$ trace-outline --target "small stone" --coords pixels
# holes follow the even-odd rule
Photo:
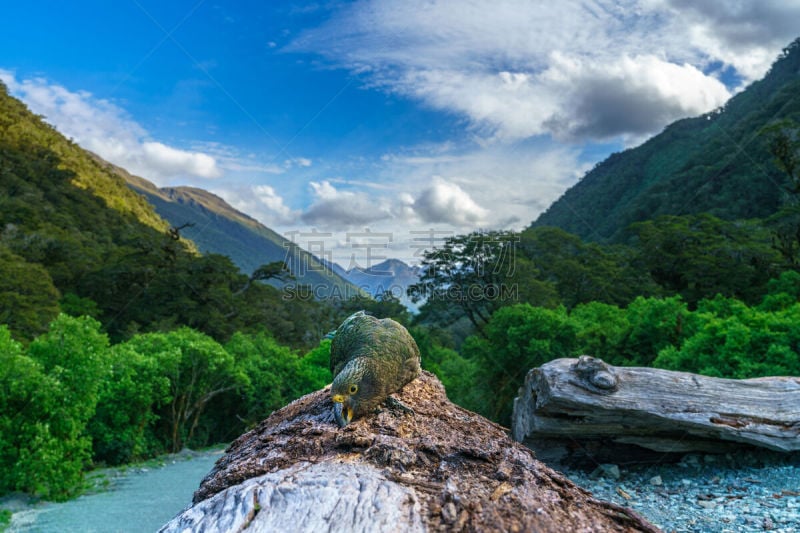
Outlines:
[[[650,478],[649,483],[656,486],[661,486],[663,483],[662,479],[660,475],[653,476],[655,477]]]
[[[500,481],[506,481],[511,478],[510,474],[510,471],[506,468],[502,468],[497,471],[497,472],[495,476],[496,479]]]
[[[615,464],[601,464],[592,472],[591,477],[595,478],[600,477],[606,477],[614,479],[620,479],[620,472],[619,467]]]
[[[714,509],[717,505],[716,501],[710,500],[700,500],[696,503],[700,506],[706,509]]]
[[[447,523],[452,523],[456,521],[457,515],[457,510],[455,505],[452,501],[446,503],[443,507],[441,512],[443,520]]]
[[[774,524],[772,520],[768,515],[766,518],[765,516],[762,522],[762,528],[765,530],[771,530],[775,528]]]

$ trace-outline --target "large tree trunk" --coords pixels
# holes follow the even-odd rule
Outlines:
[[[341,430],[334,421],[329,388],[308,395],[269,416],[262,424],[233,443],[195,493],[194,504],[165,526],[161,531],[394,531],[496,531],[577,532],[658,531],[631,510],[601,501],[535,459],[531,451],[510,439],[503,428],[448,401],[442,384],[431,374],[425,372],[395,396],[414,413],[391,407],[356,420]]]
[[[721,379],[687,373],[648,368],[611,367],[601,360],[586,356],[575,359],[557,359],[530,371],[514,404],[512,437],[536,450],[537,456],[559,461],[574,453],[601,454],[601,461],[615,457],[635,459],[647,457],[646,449],[658,453],[699,451],[706,452],[722,452],[743,446],[756,446],[784,452],[800,451],[800,377],[775,377],[741,380]]]

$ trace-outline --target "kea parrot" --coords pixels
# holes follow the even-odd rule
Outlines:
[[[335,418],[340,427],[344,427],[354,418],[374,410],[392,394],[417,377],[421,372],[419,347],[404,326],[389,318],[378,319],[360,310],[347,318],[334,332],[330,352],[330,369],[334,377],[331,389]]]

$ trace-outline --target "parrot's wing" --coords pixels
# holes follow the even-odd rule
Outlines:
[[[330,369],[334,379],[349,360],[354,346],[358,344],[360,335],[358,331],[365,320],[376,320],[367,314],[362,310],[351,315],[346,319],[342,323],[333,333],[330,351]]]

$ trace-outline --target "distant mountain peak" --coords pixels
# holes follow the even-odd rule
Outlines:
[[[419,267],[412,267],[400,259],[394,258],[389,258],[379,263],[363,267],[359,266],[354,267],[346,272],[352,272],[354,271],[377,276],[394,276],[411,271],[416,272]]]
[[[411,267],[400,259],[390,258],[379,263],[365,267],[356,267],[346,270],[337,265],[338,272],[349,281],[358,287],[375,296],[388,292],[399,299],[402,303],[412,311],[416,311],[418,306],[409,300],[406,291],[409,286],[419,281],[420,271],[418,266]]]

